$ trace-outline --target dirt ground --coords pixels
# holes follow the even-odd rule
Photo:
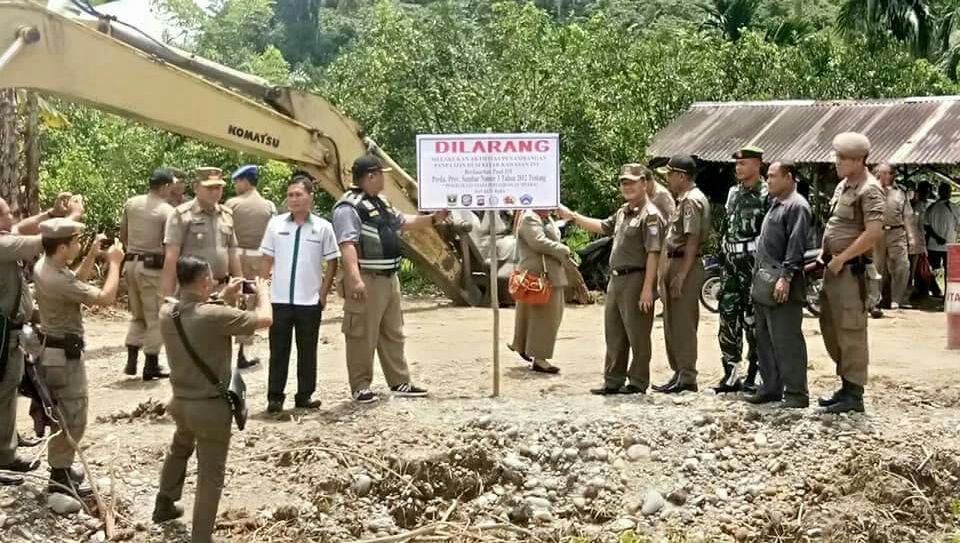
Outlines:
[[[563,370],[557,377],[533,373],[504,346],[512,334],[513,310],[501,310],[502,397],[492,400],[492,318],[490,309],[454,308],[436,299],[409,299],[404,303],[407,352],[415,382],[431,391],[430,399],[416,400],[384,399],[370,406],[356,406],[349,400],[338,304],[324,314],[319,351],[319,411],[290,410],[278,416],[265,414],[267,341],[262,333],[253,350],[265,363],[245,373],[252,418],[246,431],[234,432],[217,536],[226,541],[339,541],[381,538],[426,526],[425,540],[662,541],[960,541],[960,352],[946,350],[946,317],[941,313],[903,310],[869,322],[871,362],[866,415],[824,416],[812,408],[789,414],[706,393],[663,396],[600,398],[586,390],[602,382],[602,305],[567,307],[554,362]],[[154,411],[125,416],[146,401],[165,402],[171,394],[168,381],[146,383],[123,375],[125,321],[121,313],[87,319],[90,424],[82,445],[97,480],[106,492],[113,472],[123,540],[186,541],[196,473],[188,474],[185,520],[157,528],[149,521],[162,458],[174,428],[170,418]],[[61,517],[46,508],[44,466],[22,488],[0,488],[0,527],[3,541],[101,541],[100,523],[84,514]],[[837,383],[814,317],[805,319],[812,397],[832,390]],[[699,336],[701,389],[715,382],[720,374],[716,316],[703,312]],[[653,382],[669,377],[659,318],[654,326]],[[27,402],[20,401],[20,429],[28,432]],[[295,390],[295,371],[290,371],[288,406]],[[386,392],[378,367],[374,391]]]

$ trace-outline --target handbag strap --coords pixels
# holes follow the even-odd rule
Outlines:
[[[217,389],[220,395],[229,401],[229,396],[227,388],[220,379],[218,379],[210,367],[202,360],[189,341],[181,320],[180,305],[179,303],[175,305],[171,314],[180,339],[186,351],[204,375]]]

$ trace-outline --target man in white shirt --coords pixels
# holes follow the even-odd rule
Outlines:
[[[960,208],[950,202],[952,186],[948,183],[941,183],[938,189],[938,201],[929,207],[926,216],[925,227],[928,238],[927,246],[929,263],[931,270],[938,270],[942,267],[946,275],[947,255],[947,244],[952,244],[957,242],[958,227],[960,227]],[[931,289],[935,296],[942,296],[939,285],[934,280]]]
[[[314,179],[307,172],[296,171],[288,183],[287,206],[289,212],[275,217],[268,223],[260,249],[263,254],[263,276],[268,277],[272,272],[271,299],[274,315],[269,334],[270,352],[268,387],[268,413],[282,412],[293,333],[296,332],[298,389],[295,398],[295,407],[315,409],[321,405],[321,401],[311,399],[316,387],[318,334],[322,311],[326,305],[336,272],[340,252],[331,223],[310,212],[313,203]]]

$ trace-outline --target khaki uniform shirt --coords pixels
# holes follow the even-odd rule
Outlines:
[[[609,262],[611,270],[618,270],[628,268],[645,268],[648,253],[658,252],[662,250],[665,235],[666,223],[655,206],[649,200],[642,207],[632,208],[627,203],[601,223],[604,235],[613,236],[613,243]]]
[[[865,223],[884,220],[885,201],[883,191],[879,183],[872,175],[868,174],[865,180],[857,187],[848,186],[845,179],[839,183],[831,201],[831,213],[824,232],[823,245],[826,252],[832,255],[838,255],[852,244],[865,230]]]
[[[204,258],[210,265],[215,279],[220,280],[229,275],[229,251],[237,247],[232,210],[218,204],[214,210],[204,210],[195,199],[177,207],[167,220],[164,242],[167,246],[180,247],[180,256],[193,256]]]
[[[694,185],[691,189],[677,199],[676,208],[670,219],[666,243],[666,249],[668,253],[674,253],[683,250],[689,235],[698,234],[701,244],[705,241],[710,227],[710,206],[708,198]]]
[[[29,286],[23,277],[21,261],[30,260],[42,253],[41,237],[37,235],[31,236],[24,236],[7,233],[0,233],[0,312],[6,318],[10,316],[15,305],[19,306],[14,319],[18,323],[26,322],[31,318],[33,310],[33,298]],[[18,280],[22,282],[20,299],[15,301],[18,286]]]
[[[56,263],[51,259],[45,257],[36,264],[34,271],[34,279],[39,312],[44,333],[59,338],[69,333],[83,335],[84,331],[82,319],[81,304],[92,305],[101,294],[101,289],[78,279],[72,270]]]
[[[905,192],[894,186],[884,189],[885,196],[885,204],[883,216],[884,226],[902,226],[906,227],[913,216],[912,208],[909,201],[906,196]]]
[[[151,193],[150,194],[134,196],[126,201],[122,212],[120,226],[120,239],[126,247],[128,253],[147,254],[163,254],[164,231],[168,219],[175,209],[162,198]]]
[[[219,304],[205,303],[189,293],[184,293],[180,301],[181,320],[189,342],[198,355],[211,369],[226,386],[230,383],[232,354],[231,337],[252,335],[256,330],[257,317],[254,311],[245,311]],[[176,301],[169,298],[160,311],[160,327],[169,363],[174,397],[186,399],[215,398],[219,396],[217,389],[205,376],[183,346],[173,320],[172,313]]]
[[[271,218],[277,214],[276,206],[270,201],[264,198],[255,189],[244,194],[236,196],[228,200],[224,205],[232,210],[233,214],[238,245],[241,249],[259,250],[267,225]]]
[[[654,193],[649,199],[659,211],[663,219],[665,224],[668,223],[675,210],[676,205],[673,197],[669,190],[658,182],[652,181],[654,185]]]

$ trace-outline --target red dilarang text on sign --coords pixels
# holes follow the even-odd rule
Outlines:
[[[439,154],[448,153],[460,154],[471,153],[547,153],[550,149],[550,140],[520,139],[507,139],[505,140],[482,140],[466,141],[462,140],[448,141],[435,141],[435,152]]]

